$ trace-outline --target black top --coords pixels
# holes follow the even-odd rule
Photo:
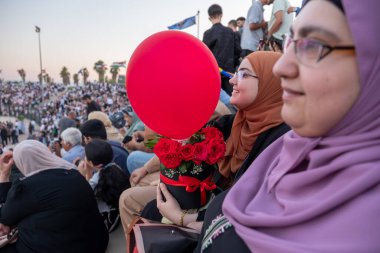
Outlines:
[[[15,246],[20,253],[44,252],[65,253],[78,253],[89,252],[100,253],[105,252],[108,242],[108,233],[100,215],[98,209],[94,194],[90,186],[83,176],[77,170],[54,169],[41,172],[26,178],[20,179],[13,183],[0,183],[0,200],[6,200],[4,204],[0,209],[0,223],[13,227],[17,226],[19,230],[19,236]]]
[[[96,111],[101,111],[101,109],[99,105],[94,101],[91,101],[87,106],[87,117],[91,112]]]
[[[223,230],[220,230],[220,232],[217,236],[212,238],[212,242],[205,248],[204,248],[202,252],[208,253],[231,252],[237,252],[241,253],[250,252],[250,251],[245,243],[237,234],[233,226],[227,227]],[[201,234],[196,248],[193,253],[197,253],[201,252],[203,241],[206,231],[210,226],[212,221],[219,215],[222,215],[222,206],[224,199],[228,192],[229,191],[225,191],[220,194],[214,198],[207,209],[205,216]]]
[[[231,178],[225,179],[217,170],[214,175],[213,180],[218,187],[219,192],[217,190],[213,192],[219,193],[221,191],[228,189],[232,184],[236,182],[252,163],[261,152],[272,143],[291,129],[284,123],[282,123],[263,132],[259,134],[251,150],[244,161],[239,169],[236,174],[232,174]],[[223,134],[225,141],[230,135],[235,115],[225,115],[212,122],[212,125],[220,130]]]
[[[129,153],[124,147],[123,148],[119,142],[108,140],[110,141],[106,141],[111,145],[113,152],[113,157],[112,162],[115,162],[128,176],[129,178],[130,174],[127,167],[127,159],[129,155]]]
[[[235,183],[240,177],[249,167],[258,155],[267,147],[277,139],[291,129],[284,123],[279,125],[267,130],[259,135],[254,144],[250,152],[237,173],[232,179],[231,183]],[[225,139],[227,139],[230,134],[231,129],[233,120],[235,115],[227,115],[220,118],[212,124],[216,127],[223,133]],[[162,217],[158,210],[157,205],[156,198],[146,205],[141,214],[142,217],[147,218],[152,220],[161,221]],[[214,192],[214,193],[218,194],[223,191],[228,189],[231,185],[229,180],[227,184],[225,179],[217,170],[213,178],[216,183],[218,187]],[[206,210],[199,212],[197,221],[203,220],[204,216]],[[215,201],[213,199],[211,203]]]
[[[239,65],[239,59],[241,51],[240,44],[237,36],[231,29],[224,26],[220,23],[216,23],[209,29],[204,33],[203,37],[203,41],[212,52],[216,59],[219,66],[223,69],[230,72],[234,72],[236,67]]]

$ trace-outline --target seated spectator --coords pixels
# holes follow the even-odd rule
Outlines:
[[[86,178],[93,189],[98,201],[98,208],[102,215],[109,232],[112,232],[120,222],[119,211],[118,207],[120,194],[126,189],[130,187],[128,175],[123,172],[118,165],[112,162],[113,154],[111,145],[104,140],[94,139],[85,146],[85,154],[86,152],[85,160],[79,164],[78,168],[82,175]]]
[[[230,102],[238,108],[236,115],[222,118],[216,121],[214,125],[222,131],[225,138],[227,137],[226,144],[226,152],[223,158],[218,164],[219,169],[216,173],[213,178],[219,188],[215,193],[230,188],[232,184],[236,182],[260,153],[274,141],[288,131],[289,127],[283,123],[280,113],[282,105],[282,89],[280,83],[280,79],[273,75],[272,68],[281,55],[273,52],[254,52],[247,56],[242,62],[236,75],[230,80],[233,90]],[[179,224],[180,218],[183,213],[177,202],[169,193],[165,188],[163,191],[167,200],[165,203],[153,201],[147,206],[142,214],[143,217],[158,220],[163,219],[161,214],[173,222]],[[202,221],[205,211],[188,214],[184,216],[183,224],[186,225],[196,221]]]
[[[132,137],[124,146],[131,152],[127,160],[127,166],[130,174],[138,168],[143,167],[145,163],[151,159],[154,155],[153,150],[145,145],[145,142],[156,137],[156,133],[152,131],[149,127],[146,126],[144,131],[135,131],[132,136]]]
[[[102,121],[97,119],[93,119],[85,122],[80,128],[80,130],[84,138],[85,145],[94,139],[98,139],[107,140],[107,134],[106,129]],[[127,159],[129,154],[127,150],[122,147],[120,143],[113,141],[108,141],[112,148],[113,152],[113,159],[112,161],[116,163],[121,169],[129,175],[129,172],[127,166]]]
[[[108,116],[104,112],[96,111],[95,112],[91,112],[88,116],[88,120],[95,119],[102,121],[106,129],[107,136],[107,140],[114,141],[121,143],[121,142],[123,139],[123,137],[115,127],[113,126],[111,121]]]
[[[354,0],[333,1],[311,0],[306,3],[292,26],[291,33],[284,44],[285,52],[273,69],[274,73],[282,79],[284,105],[282,109],[282,116],[292,129],[266,149],[255,161],[228,193],[217,195],[207,210],[200,243],[196,252],[278,252],[293,253],[316,252],[330,253],[341,252],[380,252],[379,234],[380,230],[379,210],[380,182],[380,98],[379,94],[380,68],[378,53],[380,49],[379,33],[373,33],[380,22],[379,1],[373,0],[362,2]]]
[[[128,228],[130,224],[134,217],[139,215],[144,208],[146,204],[153,200],[156,196],[156,190],[159,180],[159,171],[160,163],[158,158],[156,155],[143,165],[144,166],[133,171],[131,175],[130,180],[132,187],[124,191],[120,197],[119,202],[119,210],[122,223],[126,240]]]
[[[280,80],[271,74],[271,69],[280,56],[279,54],[271,52],[257,52],[248,56],[242,63],[237,74],[229,81],[233,87],[231,103],[239,109],[236,115],[228,115],[218,119],[215,125],[223,132],[227,142],[227,151],[225,157],[219,164],[220,173],[216,176],[220,189],[225,189],[230,186],[238,173],[243,173],[249,165],[244,159],[251,161],[270,144],[289,129],[283,122],[280,116],[280,110],[282,103],[282,90],[280,86]],[[148,187],[139,187],[139,190],[131,188],[124,192],[120,198],[120,211],[124,229],[130,221],[131,214],[138,215],[147,203],[142,201],[149,200],[153,200],[157,195],[156,188]],[[149,172],[149,178],[157,174],[156,179],[159,179],[159,162],[157,158],[156,164],[150,163],[132,173],[131,180],[139,182]],[[167,201],[167,205],[160,210],[161,213],[175,223],[179,223],[182,212],[172,195],[167,199],[173,199],[173,201]],[[142,214],[142,216],[161,221],[162,216],[158,211],[156,201],[152,201],[147,206]],[[204,210],[203,212],[184,215],[184,225],[203,220]]]
[[[18,252],[22,253],[31,252],[74,252],[78,253],[87,252],[105,253],[108,243],[108,234],[98,210],[92,189],[78,171],[73,169],[73,165],[50,153],[47,147],[38,141],[26,140],[16,146],[14,152],[8,152],[0,157],[0,199],[3,204],[0,205],[0,233],[8,232],[10,228],[17,227],[19,232],[18,239],[15,243],[2,248],[0,252]],[[25,178],[16,180],[13,184],[9,182],[10,172],[14,162]]]
[[[61,133],[65,130],[70,127],[76,127],[76,120],[75,122],[76,116],[76,112],[74,111],[70,111],[67,116],[59,120],[58,125],[59,133]]]
[[[79,160],[83,159],[85,154],[84,149],[82,145],[82,136],[81,132],[77,128],[71,127],[64,130],[61,134],[61,144],[63,148],[66,151],[65,154],[61,157],[65,160],[73,164],[75,160],[79,159]]]
[[[144,124],[139,118],[136,113],[132,111],[133,110],[127,108],[127,109],[122,110],[124,114],[126,122],[128,125],[128,129],[126,133],[127,136],[132,136],[134,132],[139,131],[144,131],[145,127]]]

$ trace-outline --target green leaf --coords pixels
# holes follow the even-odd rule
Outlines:
[[[146,140],[144,145],[149,148],[151,149],[155,148],[154,147],[162,136],[158,135],[154,137],[154,138]]]
[[[181,163],[181,164],[178,169],[182,175],[183,174],[186,173],[187,169],[187,166],[185,162]]]

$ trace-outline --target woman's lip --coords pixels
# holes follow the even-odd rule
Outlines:
[[[283,95],[282,97],[284,101],[285,101],[301,96],[305,95],[303,94],[305,93],[295,91],[290,89],[284,88],[283,89]]]

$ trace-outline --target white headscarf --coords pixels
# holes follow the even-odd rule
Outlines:
[[[40,142],[33,140],[24,140],[15,147],[13,154],[13,158],[17,167],[24,176],[28,177],[42,171],[50,169],[58,169],[56,168],[65,169],[71,169],[76,166],[51,153],[45,145]]]

